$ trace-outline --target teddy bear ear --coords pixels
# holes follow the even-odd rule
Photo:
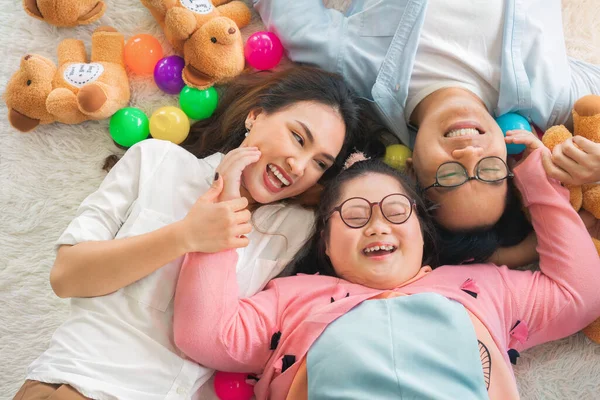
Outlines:
[[[35,0],[23,0],[23,6],[26,12],[31,16],[38,19],[43,20],[44,20],[44,18],[42,14],[37,5],[37,1]]]
[[[78,17],[77,22],[80,25],[84,25],[89,24],[99,19],[104,13],[106,9],[106,5],[103,1],[99,1],[93,9],[87,13]]]
[[[8,116],[10,124],[16,129],[23,133],[31,131],[35,128],[40,124],[40,120],[29,117],[11,108],[10,107]]]
[[[182,75],[184,82],[189,86],[201,90],[207,89],[211,87],[216,83],[216,79],[201,71],[189,64],[185,66]]]

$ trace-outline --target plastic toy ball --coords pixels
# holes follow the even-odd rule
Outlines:
[[[185,85],[182,76],[182,72],[185,66],[185,62],[183,58],[175,55],[163,58],[159,60],[154,69],[154,80],[158,87],[163,91],[169,94],[179,94]]]
[[[527,119],[518,114],[514,113],[508,113],[496,118],[496,121],[505,136],[507,131],[519,129],[526,130],[532,132],[532,128]],[[507,144],[507,153],[513,155],[520,154],[525,150],[526,146],[522,144],[514,144],[510,143],[512,144]]]
[[[182,143],[187,137],[189,133],[190,127],[189,119],[181,109],[173,106],[166,106],[158,109],[153,113],[150,119],[150,133],[153,138],[171,141],[176,144]]]
[[[246,383],[247,374],[241,373],[233,373],[217,371],[214,380],[214,387],[217,397],[221,400],[248,400],[252,398],[254,390],[253,386]]]
[[[273,32],[261,31],[255,33],[249,37],[246,43],[244,51],[245,57],[248,63],[257,70],[266,70],[275,67],[280,61],[283,55],[284,49],[279,39]]]
[[[149,136],[149,121],[144,112],[136,108],[129,107],[120,109],[111,117],[109,125],[109,131],[113,140],[118,144],[124,147],[130,147],[139,142],[145,139]]]
[[[148,34],[139,34],[130,38],[125,45],[124,50],[124,60],[126,65],[130,68],[133,73],[141,75],[148,75],[153,73],[156,64],[163,56],[163,51],[159,41],[154,37]]]
[[[387,147],[386,150],[383,161],[388,165],[398,170],[403,171],[406,167],[406,160],[412,156],[412,151],[406,146],[399,144],[394,144]]]
[[[205,90],[200,90],[186,86],[181,92],[179,101],[182,109],[190,119],[201,120],[210,117],[216,109],[218,102],[218,94],[214,87],[211,87]]]

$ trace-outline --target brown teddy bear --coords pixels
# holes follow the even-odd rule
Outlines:
[[[9,120],[12,126],[22,132],[27,132],[42,124],[49,124],[55,121],[68,124],[77,124],[87,120],[98,120],[107,118],[128,104],[130,97],[129,83],[123,61],[124,37],[112,27],[98,27],[92,35],[92,50],[91,63],[86,63],[86,53],[83,41],[72,39],[65,39],[58,46],[58,68],[49,60],[41,56],[28,54],[22,58],[19,70],[11,77],[4,95],[9,112]]]
[[[580,135],[594,142],[600,143],[600,96],[592,95],[588,95],[578,100],[575,104],[572,112],[574,127],[574,135]],[[569,186],[571,203],[576,210],[582,208],[593,214],[596,219],[600,219],[600,184],[588,184],[581,186]],[[551,150],[557,145],[563,142],[573,136],[565,126],[561,125],[552,127],[546,131],[542,139],[543,143]],[[600,343],[600,318],[583,330],[588,338],[597,343]],[[593,238],[596,248],[600,255],[600,243],[597,239]]]
[[[104,1],[94,0],[23,0],[23,6],[26,12],[33,17],[44,21],[52,25],[63,27],[71,27],[81,25],[89,24],[97,20],[104,14],[106,7]]]
[[[184,55],[185,67],[182,74],[184,82],[189,86],[199,89],[205,89],[217,84],[225,83],[241,73],[245,66],[243,42],[239,29],[245,26],[250,22],[251,14],[247,6],[241,1],[217,0],[141,0],[142,4],[147,7],[163,29],[167,38],[176,50]]]

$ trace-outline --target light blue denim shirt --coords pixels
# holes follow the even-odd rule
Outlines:
[[[340,73],[360,96],[374,102],[376,110],[388,127],[404,143],[413,146],[416,132],[408,127],[404,114],[410,80],[428,2],[427,0],[354,0],[345,13],[324,7],[323,0],[254,0],[254,6],[268,29],[276,33],[293,61],[317,65],[330,71]],[[505,8],[501,75],[498,101],[490,112],[495,116],[510,112],[518,112],[543,129],[569,120],[572,106],[578,98],[591,93],[600,94],[600,67],[569,58],[566,53],[562,25],[561,4],[560,0],[505,0]]]

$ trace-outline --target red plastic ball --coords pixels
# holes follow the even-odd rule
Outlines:
[[[259,31],[250,36],[246,43],[244,51],[245,57],[249,64],[256,69],[261,70],[273,69],[280,61],[284,52],[284,48],[279,39],[274,33],[265,31]]]
[[[216,394],[220,400],[247,400],[251,399],[254,393],[254,387],[246,382],[248,374],[242,373],[234,373],[217,371],[214,380],[214,388]]]

